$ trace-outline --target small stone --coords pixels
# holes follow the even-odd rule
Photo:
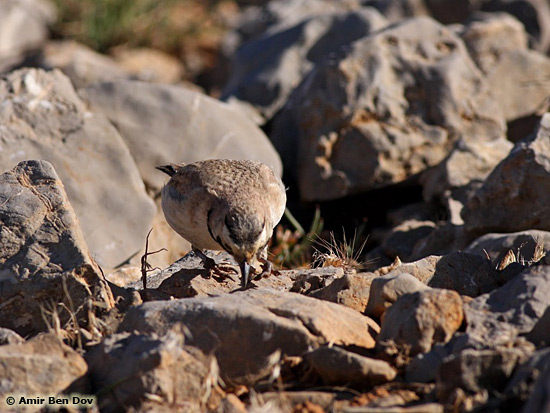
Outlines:
[[[214,360],[205,356],[195,348],[184,346],[184,332],[176,326],[164,336],[150,336],[134,333],[123,333],[111,335],[86,354],[93,393],[100,395],[98,399],[98,407],[103,411],[113,412],[133,406],[138,407],[149,400],[157,400],[163,406],[186,405],[186,411],[201,412],[202,401],[207,395],[207,380],[217,383],[216,369],[211,364]]]
[[[396,274],[392,272],[389,274],[375,278],[372,282],[367,306],[365,310],[365,314],[374,318],[380,319],[387,309],[402,295],[428,289],[429,287],[410,274],[406,273],[402,273]]]
[[[55,395],[63,391],[77,380],[84,377],[88,369],[85,361],[78,353],[68,346],[52,333],[48,333],[37,336],[22,344],[9,344],[0,346],[0,363],[2,367],[0,371],[0,392],[4,395],[20,395],[35,398],[40,395]],[[0,401],[0,408],[5,411],[12,409],[5,405],[5,396]]]
[[[324,384],[330,385],[353,386],[367,387],[391,381],[396,377],[396,370],[390,366],[387,362],[366,357],[353,353],[337,347],[321,347],[303,355],[304,362],[309,365],[320,378]]]
[[[377,351],[391,355],[392,351],[396,350],[406,356],[413,356],[419,353],[427,353],[435,343],[444,343],[450,340],[452,336],[462,324],[463,316],[462,301],[459,295],[454,291],[441,289],[429,289],[403,295],[386,311],[383,319],[380,333],[377,338]]]
[[[516,366],[527,360],[528,356],[521,349],[505,348],[482,350],[470,349],[464,350],[447,358],[440,367],[436,379],[436,390],[440,400],[446,400],[454,389],[459,388],[471,393],[487,390],[491,392],[503,391]]]

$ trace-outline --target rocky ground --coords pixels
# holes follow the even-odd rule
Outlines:
[[[437,1],[281,0],[239,3],[216,50],[222,62],[232,62],[218,99],[207,95],[208,85],[185,82],[185,65],[160,51],[137,49],[131,64],[117,52],[106,56],[76,42],[50,39],[48,28],[56,21],[56,9],[47,0],[0,1],[0,247],[0,411],[39,411],[53,398],[95,397],[93,404],[80,404],[82,411],[212,411],[373,412],[550,411],[550,262],[546,254],[550,241],[550,5],[543,0]],[[314,268],[282,269],[254,282],[255,288],[240,292],[237,272],[233,278],[209,277],[187,243],[169,229],[159,208],[159,192],[166,177],[153,166],[215,157],[255,159],[274,167],[289,187],[289,208],[302,218],[318,203],[327,224],[348,229],[367,220],[369,240],[361,254],[335,242],[317,257]],[[293,234],[279,230],[277,249]],[[209,253],[219,264],[232,260],[225,254]],[[22,404],[20,397],[45,401]]]

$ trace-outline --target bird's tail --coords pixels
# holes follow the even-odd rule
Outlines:
[[[171,176],[178,172],[184,165],[185,164],[167,164],[169,165],[157,166],[155,168],[165,173],[170,176]]]

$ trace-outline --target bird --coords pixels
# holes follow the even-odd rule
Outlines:
[[[205,268],[210,271],[216,266],[215,261],[204,254],[203,250],[224,250],[234,257],[239,266],[241,274],[241,289],[246,289],[249,283],[251,265],[257,261],[264,263],[270,272],[271,264],[267,259],[267,245],[273,234],[273,229],[281,219],[286,207],[286,190],[279,176],[268,166],[261,162],[246,160],[210,159],[186,164],[171,164],[155,167],[159,170],[169,175],[170,179],[163,187],[161,193],[161,203],[165,218],[174,231],[191,243],[192,249],[202,260]]]

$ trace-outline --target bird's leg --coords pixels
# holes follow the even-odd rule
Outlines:
[[[203,261],[203,265],[209,279],[213,274],[220,276],[223,279],[228,278],[235,281],[229,274],[229,272],[236,272],[235,268],[228,266],[218,266],[215,261],[215,260],[207,256],[198,248],[192,247],[193,252]]]
[[[257,255],[257,260],[261,263],[261,267],[262,271],[254,277],[254,280],[258,280],[264,277],[266,277],[272,274],[279,275],[279,273],[277,270],[273,270],[273,265],[267,258],[267,247],[260,251]]]
[[[196,256],[198,256],[203,262],[204,267],[209,273],[216,265],[215,260],[205,255],[201,250],[194,247],[192,247],[192,249]]]
[[[254,277],[254,280],[258,280],[262,278],[267,277],[273,274],[274,275],[280,275],[279,271],[275,269],[273,269],[273,265],[271,262],[264,258],[258,258],[258,261],[261,262],[261,267],[262,271]]]

